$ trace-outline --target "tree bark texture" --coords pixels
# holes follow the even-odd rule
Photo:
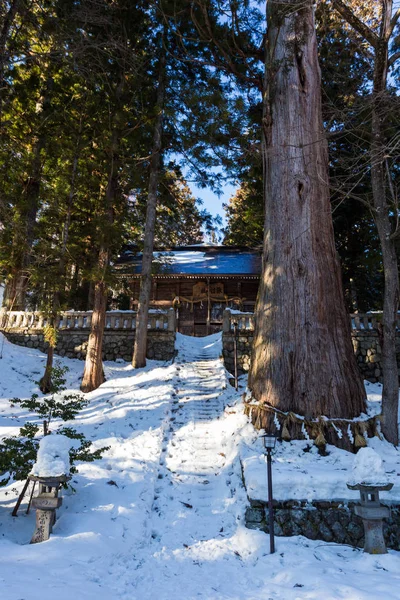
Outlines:
[[[266,76],[264,94],[263,137],[265,197],[264,264],[256,307],[256,325],[249,385],[254,398],[279,409],[313,417],[321,416],[351,418],[360,414],[365,408],[365,392],[352,347],[349,319],[345,309],[340,270],[336,255],[329,197],[327,144],[324,135],[321,109],[320,78],[315,31],[313,4],[311,0],[288,0],[277,3],[270,1],[267,6],[268,31],[266,51]]]
[[[43,376],[39,382],[39,388],[42,393],[46,394],[51,392],[52,388],[52,377],[51,379],[52,374],[54,354],[54,348],[50,343],[47,350],[47,357],[45,371]]]
[[[157,197],[161,159],[163,118],[166,84],[165,79],[166,57],[165,49],[162,41],[157,98],[157,115],[154,129],[152,154],[150,164],[150,170],[144,239],[138,307],[136,318],[135,340],[132,364],[134,368],[143,368],[146,364],[147,334],[148,313],[151,295],[152,278],[151,273],[153,256],[155,223],[156,219]]]
[[[102,359],[102,351],[105,323],[107,296],[107,286],[104,279],[100,279],[95,285],[94,302],[91,327],[88,343],[84,372],[81,385],[81,391],[86,393],[97,389],[105,380]],[[109,262],[109,251],[105,248],[101,248],[99,254],[99,267],[103,272],[107,269]]]

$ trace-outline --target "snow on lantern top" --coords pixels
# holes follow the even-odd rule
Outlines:
[[[31,475],[39,477],[58,477],[62,475],[68,475],[70,471],[70,459],[69,452],[73,444],[72,440],[63,435],[47,435],[40,442],[36,462],[32,469]]]
[[[384,470],[382,459],[373,449],[369,447],[360,448],[354,459],[352,470],[348,485],[353,486],[359,485],[376,487],[385,486],[389,483],[387,476]]]

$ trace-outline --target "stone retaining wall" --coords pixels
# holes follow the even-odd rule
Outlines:
[[[106,330],[104,334],[103,349],[103,360],[111,360],[122,359],[126,361],[131,361],[135,336],[135,331]],[[55,352],[58,356],[65,356],[69,358],[85,359],[89,334],[89,330],[70,330],[59,330]],[[165,361],[173,359],[175,353],[175,333],[167,330],[148,330],[147,349],[147,358]],[[38,349],[47,352],[47,344],[44,339],[42,330],[18,330],[14,329],[8,332],[3,331],[10,342],[22,346]]]
[[[359,367],[362,374],[363,378],[371,382],[382,382],[382,367],[381,363],[382,355],[381,341],[377,330],[352,330],[351,332],[354,349]],[[253,330],[239,330],[237,338],[238,356],[238,370],[239,374],[243,374],[249,370],[253,334]],[[234,337],[233,332],[223,332],[223,355],[225,366],[230,373],[234,373]],[[397,359],[400,375],[400,332],[397,336]]]
[[[354,514],[354,507],[356,503],[347,500],[323,501],[314,500],[310,502],[289,500],[290,501],[274,501],[274,531],[277,536],[287,536],[302,535],[313,540],[318,539],[328,542],[332,542],[360,547],[364,546],[364,530],[361,518]],[[247,528],[269,532],[269,521],[268,507],[265,502],[250,500],[250,506],[246,509],[245,522]],[[390,518],[384,521],[384,535],[387,547],[400,551],[400,503],[385,504],[390,507]]]

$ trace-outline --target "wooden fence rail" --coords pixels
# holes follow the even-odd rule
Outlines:
[[[224,310],[223,323],[223,332],[228,333],[233,331],[233,324],[236,323],[238,331],[254,331],[254,313],[241,313],[238,311],[232,311],[229,309]],[[382,312],[378,312],[374,313],[354,313],[349,315],[352,330],[378,330],[382,317]],[[397,322],[397,327],[400,331],[400,315],[398,315]]]

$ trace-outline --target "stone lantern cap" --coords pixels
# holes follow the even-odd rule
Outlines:
[[[353,484],[347,483],[347,488],[353,490],[357,490],[366,492],[377,491],[387,491],[391,490],[394,484],[393,483],[379,484]]]
[[[65,483],[71,479],[71,475],[48,476],[39,476],[31,474],[30,473],[29,478],[32,481],[36,481],[48,487],[57,487],[61,484]]]
[[[379,491],[390,490],[394,484],[390,482],[385,472],[383,462],[378,453],[368,446],[359,450],[354,459],[352,470],[351,474],[347,483],[347,487],[352,490],[359,490],[360,492],[366,492],[374,490]]]

